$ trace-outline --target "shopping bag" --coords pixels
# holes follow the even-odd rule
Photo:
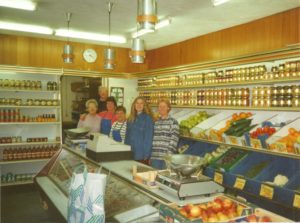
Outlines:
[[[105,223],[104,199],[106,182],[106,175],[97,173],[87,173],[86,167],[82,173],[78,174],[73,174],[70,187],[68,206],[68,223]]]

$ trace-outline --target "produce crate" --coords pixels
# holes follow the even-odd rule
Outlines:
[[[279,140],[283,137],[287,136],[289,134],[289,130],[290,128],[294,128],[299,131],[300,129],[300,117],[289,124],[285,126],[269,138],[268,138],[266,142],[267,142],[268,148],[273,150],[286,153],[291,152],[289,153],[294,153],[300,152],[300,151],[297,150],[293,151],[289,151],[289,146],[288,142],[276,142]],[[292,149],[296,149],[293,147],[296,145],[292,144]]]
[[[293,222],[292,220],[285,218],[269,211],[265,210],[261,208],[255,208],[254,213],[254,214],[248,216],[243,218],[241,218],[236,221],[237,223],[241,222],[245,223],[243,222],[285,222],[285,223],[289,222]]]
[[[201,156],[201,157],[205,156],[206,153],[210,153],[214,151],[218,146],[218,145],[211,144],[203,142],[195,142],[194,144],[190,145],[186,151],[183,153],[185,154]]]
[[[166,222],[179,223],[188,223],[186,222],[198,223],[207,222],[207,221],[206,217],[202,216],[198,217],[194,217],[188,216],[183,212],[183,208],[178,206],[174,204],[167,206],[169,205],[160,204],[159,209],[160,217]],[[233,198],[223,195],[222,195],[215,198],[212,198],[211,201],[194,205],[193,206],[203,207],[204,206],[208,207],[206,210],[211,210],[213,209],[209,207],[207,206],[212,205],[214,204],[214,200],[217,199],[222,201],[226,200],[231,202],[233,205],[237,207],[238,212],[237,215],[239,216],[230,217],[231,214],[228,214],[228,219],[222,221],[217,218],[212,222],[222,222],[235,221],[246,216],[253,213],[253,208],[250,206]],[[225,207],[224,210],[220,210],[219,212],[226,213]],[[215,214],[216,216],[219,214]],[[200,209],[203,210],[205,209]]]
[[[192,136],[199,138],[206,139],[208,139],[207,134],[206,132],[211,128],[216,125],[220,122],[224,120],[229,118],[235,112],[233,111],[223,111],[209,118],[198,124],[198,125],[191,129]]]
[[[260,112],[255,114],[251,117],[248,119],[252,119],[250,126],[257,125],[258,125],[264,121],[268,120],[274,117],[275,115],[276,114],[268,113],[264,113]],[[239,137],[223,134],[223,136],[225,140],[226,143],[236,145],[242,145],[240,146],[246,145],[245,140],[245,133],[244,135]]]
[[[299,112],[283,112],[285,113],[281,113],[268,120],[268,122],[272,123],[277,132],[285,125],[289,124],[290,123],[296,119],[300,117],[300,116]],[[251,138],[250,133],[253,133],[257,128],[261,128],[263,127],[262,124],[260,124],[252,130],[249,133],[245,134],[245,137],[246,145],[255,148],[267,148],[267,143],[266,141],[269,137],[266,135],[262,135],[257,138]]]
[[[292,190],[300,194],[300,173],[298,170],[298,173],[294,175],[284,187],[288,189]]]
[[[272,164],[261,172],[258,176],[254,178],[255,181],[260,182],[260,184],[265,184],[269,187],[274,189],[273,190],[273,195],[271,198],[267,197],[268,198],[285,204],[289,206],[292,206],[293,200],[293,193],[295,192],[288,189],[287,188],[290,182],[289,181],[293,179],[296,174],[299,173],[299,160],[282,157],[276,157]],[[288,178],[288,182],[283,186],[278,186],[274,184],[266,184],[268,182],[273,182],[275,177],[279,174],[285,176]],[[259,188],[256,188],[256,191],[257,195],[261,195],[262,197],[261,185],[259,185]]]
[[[220,157],[218,159],[211,163],[210,167],[211,166],[222,171],[228,171],[236,165],[237,165],[239,161],[247,156],[248,152],[243,150],[240,150],[235,148],[231,148]],[[233,156],[235,156],[234,158],[230,158]]]

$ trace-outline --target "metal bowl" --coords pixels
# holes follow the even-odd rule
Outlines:
[[[166,166],[176,173],[178,176],[187,178],[191,176],[194,173],[200,170],[205,164],[206,163],[204,159],[198,156],[189,155],[177,154],[175,155],[169,155],[165,157]]]

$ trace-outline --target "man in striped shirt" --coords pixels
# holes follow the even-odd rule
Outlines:
[[[116,109],[115,114],[117,118],[117,121],[114,122],[111,128],[111,130],[109,136],[111,137],[116,141],[124,143],[125,139],[127,126],[126,117],[126,111],[125,107],[121,106],[118,106]]]
[[[179,139],[179,126],[177,120],[176,120],[168,115],[171,109],[171,105],[168,99],[161,99],[158,104],[158,111],[160,118],[155,122],[154,127],[154,131],[152,147],[151,162],[150,160],[151,166],[157,169],[165,169],[165,164],[164,157],[168,154],[177,154],[177,146]]]

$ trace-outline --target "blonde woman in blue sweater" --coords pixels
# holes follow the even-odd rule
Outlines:
[[[164,157],[168,154],[177,154],[177,146],[179,139],[179,126],[177,120],[176,120],[168,115],[171,109],[171,105],[169,100],[165,99],[161,99],[158,104],[158,111],[160,118],[155,122],[154,126],[154,130],[152,146],[151,160],[150,161],[151,166],[157,169],[164,169],[165,167]]]

